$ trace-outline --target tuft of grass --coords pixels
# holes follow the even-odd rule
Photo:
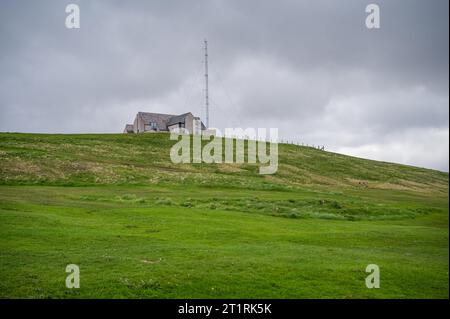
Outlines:
[[[157,198],[155,204],[157,205],[161,205],[170,206],[174,204],[174,203],[171,198],[167,197],[163,198]]]

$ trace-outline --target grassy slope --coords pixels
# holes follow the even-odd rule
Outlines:
[[[279,171],[273,176],[257,175],[257,165],[239,165],[171,164],[168,150],[173,143],[166,134],[133,135],[62,135],[0,134],[0,297],[257,297],[292,298],[333,297],[337,298],[430,297],[448,298],[448,173],[354,158],[303,147],[280,145]],[[64,287],[65,267],[70,262],[81,266],[81,290],[69,290]],[[365,289],[365,265],[377,263],[381,269],[381,289]]]

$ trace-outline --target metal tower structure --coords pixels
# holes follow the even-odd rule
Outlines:
[[[205,71],[204,77],[205,75],[205,99],[206,117],[206,127],[209,128],[209,92],[208,73],[208,49],[207,45],[208,45],[206,38],[204,41],[204,49],[205,57],[204,61]]]

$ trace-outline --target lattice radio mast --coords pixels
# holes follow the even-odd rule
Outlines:
[[[204,43],[204,49],[205,57],[204,61],[205,67],[205,99],[206,117],[206,127],[209,128],[209,93],[208,74],[208,54],[207,41],[205,38]]]

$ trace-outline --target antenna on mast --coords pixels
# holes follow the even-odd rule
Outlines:
[[[209,128],[209,94],[208,89],[209,91],[208,82],[208,56],[207,45],[207,41],[205,38],[204,43],[205,61],[204,59],[205,67],[205,97],[206,117],[206,127]]]

